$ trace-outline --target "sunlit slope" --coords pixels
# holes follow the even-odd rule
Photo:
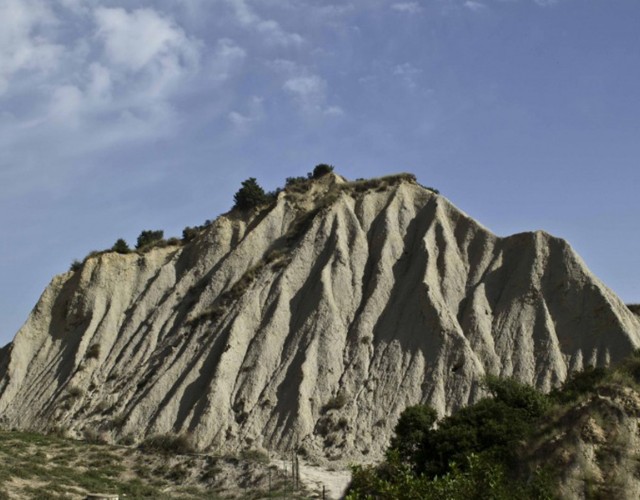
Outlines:
[[[232,450],[248,448],[287,449],[301,447],[313,455],[331,458],[376,457],[386,447],[397,417],[407,405],[425,401],[444,414],[481,397],[480,378],[487,373],[513,375],[546,391],[565,379],[569,371],[615,362],[640,345],[640,323],[624,304],[592,275],[566,242],[540,231],[499,238],[434,192],[419,185],[408,175],[351,183],[332,173],[281,192],[274,203],[249,212],[233,211],[218,218],[191,242],[129,254],[106,253],[86,260],[81,269],[55,277],[0,362],[0,416],[8,426],[41,430],[56,424],[78,433],[90,428],[113,440],[168,432],[191,433],[201,448]]]

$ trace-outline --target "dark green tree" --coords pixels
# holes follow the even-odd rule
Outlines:
[[[252,177],[242,182],[242,186],[234,196],[235,207],[244,210],[256,207],[267,202],[268,198],[263,189],[257,182],[256,178]]]
[[[143,230],[137,238],[136,249],[140,249],[156,242],[161,241],[164,237],[164,232],[161,230]]]
[[[424,472],[430,477],[439,476],[448,472],[453,463],[463,466],[471,454],[487,454],[498,462],[508,463],[512,460],[518,442],[526,438],[532,431],[538,420],[550,406],[550,398],[530,386],[521,383],[511,378],[486,377],[485,385],[493,397],[480,400],[474,405],[463,408],[440,422],[437,429],[429,433],[422,444],[423,454],[419,457],[425,462],[416,464],[417,471]]]
[[[130,249],[127,243],[124,239],[120,238],[114,244],[111,249],[111,250],[121,254],[125,254],[130,252]]]
[[[188,226],[183,229],[182,236],[182,241],[187,242],[191,241],[196,238],[199,233],[199,229],[196,227],[190,227]]]
[[[422,464],[424,461],[424,455],[423,446],[437,419],[437,413],[432,407],[425,405],[417,405],[406,408],[400,417],[394,430],[395,434],[390,443],[390,449],[398,454],[400,459],[405,462],[412,464]]]
[[[334,168],[333,166],[326,164],[318,164],[314,169],[312,175],[313,178],[316,179],[333,172]]]

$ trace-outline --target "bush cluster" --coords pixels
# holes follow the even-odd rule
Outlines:
[[[186,454],[193,453],[195,449],[192,439],[188,436],[183,434],[173,435],[175,434],[161,434],[148,437],[140,444],[140,448],[144,450],[153,451],[169,454]]]
[[[324,164],[319,164],[317,165],[316,165],[311,175],[314,179],[317,179],[325,175],[329,174],[333,172],[334,168],[332,165]]]
[[[151,245],[159,242],[163,240],[164,236],[164,230],[143,230],[137,238],[136,247],[139,250]]]
[[[356,467],[353,471],[353,479],[347,498],[351,500],[369,498],[452,498],[547,498],[551,495],[548,481],[541,472],[525,480],[517,477],[515,454],[521,442],[531,435],[551,406],[551,398],[526,385],[521,384],[514,380],[488,377],[485,382],[492,397],[483,399],[440,421],[435,429],[437,415],[434,409],[423,405],[409,407],[402,414],[395,428],[395,435],[387,452],[385,461],[377,467]]]

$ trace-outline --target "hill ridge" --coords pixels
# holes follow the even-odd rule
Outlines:
[[[385,448],[399,413],[408,405],[427,401],[443,415],[483,396],[479,381],[484,374],[513,375],[546,391],[559,384],[572,370],[615,362],[640,345],[640,323],[621,301],[591,274],[569,244],[540,230],[499,238],[431,189],[423,187],[409,174],[349,183],[335,173],[317,179],[292,182],[268,204],[249,211],[232,210],[204,228],[191,241],[130,254],[104,253],[85,260],[81,268],[54,278],[0,362],[0,416],[5,425],[42,430],[55,423],[80,436],[84,431],[101,432],[107,440],[138,439],[157,433],[191,433],[200,448],[233,450],[249,448],[280,450],[302,447],[313,457],[335,460],[379,456]]]

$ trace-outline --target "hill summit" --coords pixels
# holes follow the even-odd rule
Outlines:
[[[285,188],[255,208],[232,210],[183,239],[129,253],[101,252],[52,280],[13,342],[0,351],[0,416],[4,425],[24,429],[46,430],[56,425],[77,436],[96,432],[108,441],[135,441],[154,434],[188,434],[200,449],[235,451],[240,449],[301,450],[314,457],[341,460],[380,458],[400,414],[409,404],[428,403],[443,416],[486,395],[480,380],[487,374],[511,376],[546,391],[560,384],[570,372],[617,362],[640,345],[640,322],[611,291],[592,275],[567,242],[540,231],[500,238],[463,213],[433,189],[422,187],[410,173],[351,183],[331,172],[312,179],[290,179]]]

